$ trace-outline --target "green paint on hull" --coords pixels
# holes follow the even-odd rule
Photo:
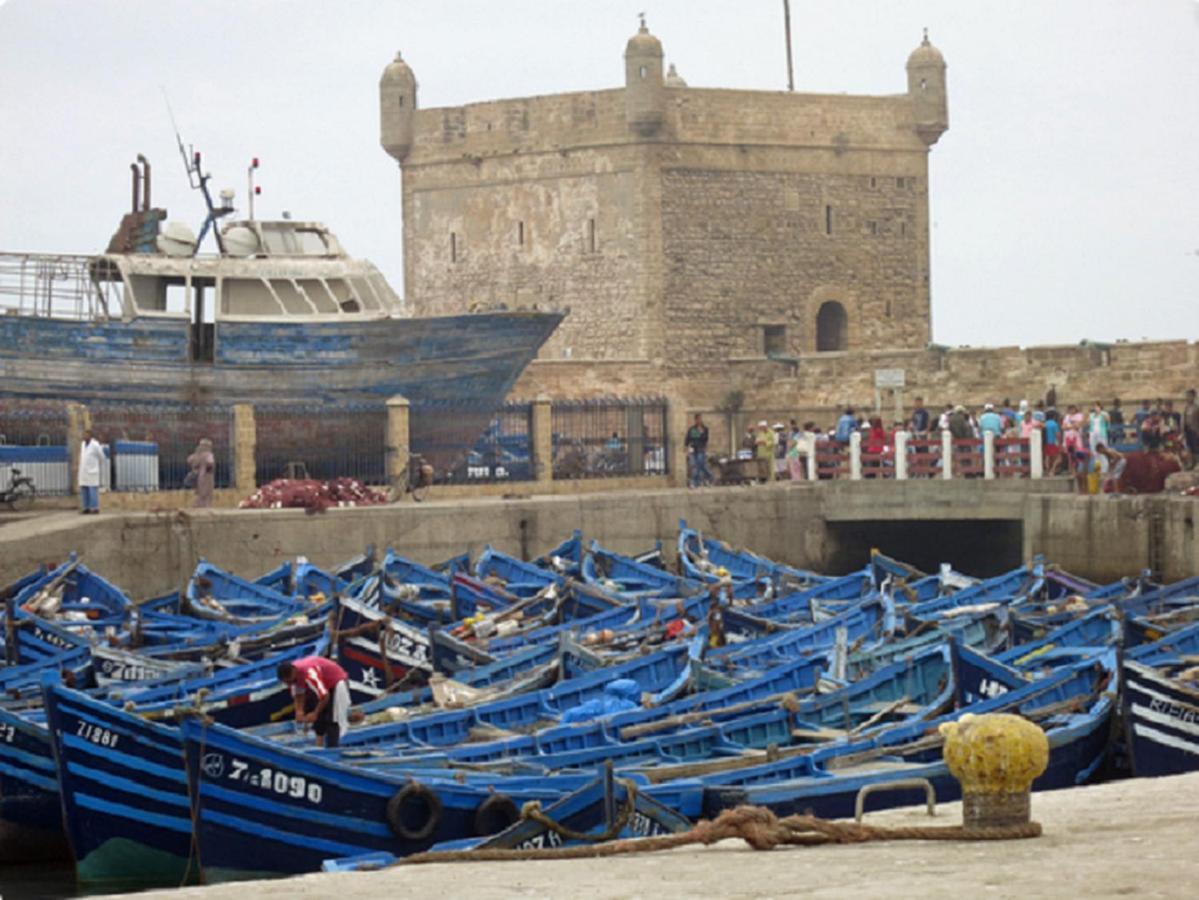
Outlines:
[[[178,887],[184,884],[199,884],[198,865],[193,862],[189,873],[189,860],[125,838],[111,838],[76,864],[77,881],[84,884],[127,885],[144,886],[150,884]]]

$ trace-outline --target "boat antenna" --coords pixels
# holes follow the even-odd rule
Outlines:
[[[187,173],[190,187],[200,191],[205,201],[207,215],[196,242],[196,253],[202,243],[207,233],[211,228],[220,253],[225,254],[225,247],[219,231],[214,227],[216,220],[233,212],[233,207],[228,205],[217,207],[213,202],[208,186],[211,175],[202,171],[202,155],[191,144],[185,148],[165,87],[160,86],[175,135],[179,151]]]

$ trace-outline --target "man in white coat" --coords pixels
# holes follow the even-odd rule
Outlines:
[[[89,429],[84,431],[78,469],[78,484],[80,490],[83,514],[99,514],[99,490],[101,483],[102,467],[106,462],[102,446],[94,437],[92,431]]]

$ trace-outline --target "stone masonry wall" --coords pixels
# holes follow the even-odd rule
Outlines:
[[[908,96],[862,97],[672,88],[666,91],[665,121],[658,135],[644,140],[627,127],[621,90],[514,99],[417,112],[415,144],[404,162],[405,269],[409,303],[417,315],[445,314],[483,306],[569,308],[572,313],[542,350],[540,359],[660,360],[670,369],[698,373],[713,364],[762,353],[764,325],[786,326],[781,352],[794,354],[815,349],[815,316],[825,300],[841,301],[849,315],[849,347],[923,346],[928,334],[927,148],[916,135]]]
[[[824,302],[839,302],[848,314],[848,349],[922,346],[928,342],[929,304],[927,273],[927,243],[920,228],[923,179],[910,176],[837,175],[676,169],[663,173],[663,229],[666,263],[666,330],[673,350],[664,355],[673,370],[699,374],[714,361],[763,356],[765,327],[783,327],[782,347],[774,351],[792,356],[816,351],[816,317]]]
[[[447,314],[483,307],[570,309],[570,315],[542,349],[541,358],[620,358],[644,355],[645,257],[638,249],[647,241],[639,187],[641,179],[636,150],[627,150],[619,157],[583,152],[568,155],[516,156],[457,165],[434,174],[424,171],[405,176],[405,222],[409,301],[417,316]]]
[[[929,408],[960,402],[978,408],[985,402],[1042,398],[1053,385],[1059,406],[1120,398],[1128,411],[1143,399],[1172,398],[1177,405],[1188,387],[1199,387],[1199,343],[1180,341],[1091,345],[842,352],[801,355],[793,366],[756,357],[713,366],[698,374],[675,376],[652,366],[589,365],[584,362],[534,362],[519,379],[512,396],[585,397],[661,393],[693,410],[718,411],[731,392],[740,392],[743,400],[734,425],[758,419],[812,418],[827,427],[844,405],[873,410],[877,399],[885,416],[890,417],[897,401],[908,412],[916,396],[923,396]],[[875,392],[874,375],[877,369],[903,369],[906,385],[897,398],[891,391]]]

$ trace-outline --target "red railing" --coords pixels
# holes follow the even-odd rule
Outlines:
[[[1031,442],[1026,438],[996,438],[994,442],[994,462],[996,478],[1027,478],[1031,476]]]
[[[860,452],[861,475],[865,479],[882,479],[895,478],[895,458],[894,445],[885,447],[881,452],[870,452],[863,446]]]
[[[833,441],[818,441],[816,445],[816,466],[818,479],[850,478],[850,454],[848,445]]]
[[[942,446],[941,439],[937,437],[911,437],[907,443],[907,474],[909,478],[927,478],[942,477],[941,456]]]
[[[967,477],[982,477],[984,473],[984,458],[982,441],[971,438],[969,439],[956,439],[952,441],[953,466],[952,473],[954,478]]]

